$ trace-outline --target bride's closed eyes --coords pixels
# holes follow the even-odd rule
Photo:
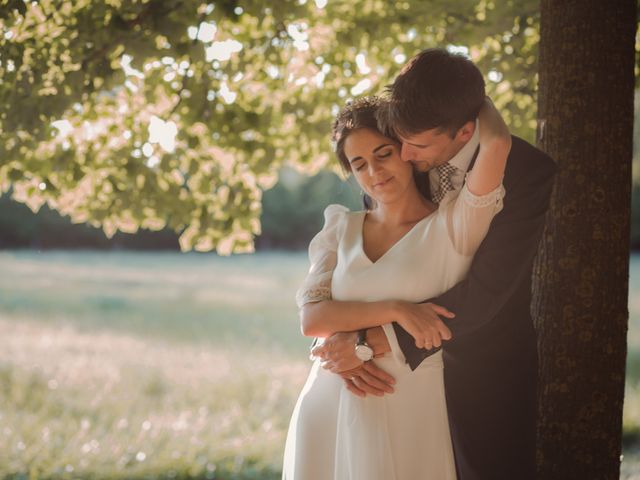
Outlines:
[[[352,166],[355,171],[359,171],[363,169],[366,165],[366,161],[361,157],[359,157],[351,161]],[[393,148],[387,148],[384,150],[380,150],[376,149],[374,152],[376,157],[382,159],[387,158],[391,156],[393,152]]]

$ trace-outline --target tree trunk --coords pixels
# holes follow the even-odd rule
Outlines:
[[[539,334],[540,373],[538,440],[538,470],[540,479],[619,479],[622,414],[624,392],[626,351],[631,177],[636,13],[636,0],[542,0],[539,75],[538,143],[540,147],[557,161],[559,168],[545,231],[535,266],[532,309]]]

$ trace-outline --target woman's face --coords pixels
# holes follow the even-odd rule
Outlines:
[[[361,128],[349,134],[344,144],[344,152],[348,160],[353,174],[362,190],[378,202],[389,203],[398,200],[410,188],[415,186],[413,178],[413,169],[411,163],[403,161],[400,156],[399,144],[391,139],[374,130],[367,128]]]

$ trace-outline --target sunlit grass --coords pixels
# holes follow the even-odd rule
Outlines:
[[[0,335],[3,345],[0,355],[0,456],[0,476],[29,472],[39,478],[128,478],[149,475],[155,477],[187,474],[204,478],[225,478],[224,473],[242,472],[252,465],[264,473],[278,469],[288,420],[295,398],[308,369],[306,361],[291,362],[284,356],[268,355],[264,352],[170,344],[156,339],[150,340],[109,333],[92,334],[40,324],[0,321]]]
[[[282,446],[292,408],[309,367],[306,357],[308,341],[300,336],[293,294],[307,267],[303,254],[224,258],[208,255],[116,253],[4,253],[0,253],[0,434],[0,478],[27,475],[42,478],[279,478]]]
[[[223,345],[233,342],[264,348],[281,349],[298,354],[305,350],[307,342],[300,337],[296,310],[293,300],[295,290],[306,272],[306,260],[302,254],[268,254],[257,257],[248,256],[221,258],[213,255],[160,253],[146,254],[127,252],[85,252],[77,253],[55,252],[39,255],[35,253],[0,253],[0,312],[54,324],[72,324],[79,329],[89,331],[109,330],[172,340]]]
[[[293,405],[309,368],[306,358],[308,343],[299,333],[293,295],[307,268],[305,254],[266,254],[227,258],[205,255],[88,252],[66,253],[0,252],[0,455],[0,479],[174,479],[278,479],[284,438]],[[640,458],[636,445],[640,430],[640,257],[632,260],[628,375],[624,419],[626,449],[622,478],[639,478]]]
[[[629,312],[630,316],[628,336],[628,347],[625,392],[625,401],[623,415],[623,447],[624,457],[621,470],[621,479],[628,480],[640,480],[640,256],[633,255],[630,262],[629,297]]]

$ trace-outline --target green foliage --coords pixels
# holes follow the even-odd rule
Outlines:
[[[186,250],[251,251],[254,235],[259,233],[262,191],[273,186],[278,169],[287,162],[313,173],[330,162],[329,126],[337,108],[349,98],[364,93],[376,93],[396,75],[406,59],[427,46],[463,47],[487,75],[488,90],[515,132],[531,139],[535,116],[536,51],[538,40],[538,3],[531,0],[481,0],[416,2],[371,0],[321,2],[277,0],[271,2],[180,0],[43,0],[36,2],[5,0],[0,4],[0,183],[0,193],[13,187],[13,197],[36,211],[45,203],[73,219],[100,227],[108,234],[166,227],[181,233],[180,246]],[[151,121],[176,127],[175,145],[148,136]],[[56,123],[59,119],[69,121],[69,132]],[[225,55],[218,50],[226,45],[234,51]]]

